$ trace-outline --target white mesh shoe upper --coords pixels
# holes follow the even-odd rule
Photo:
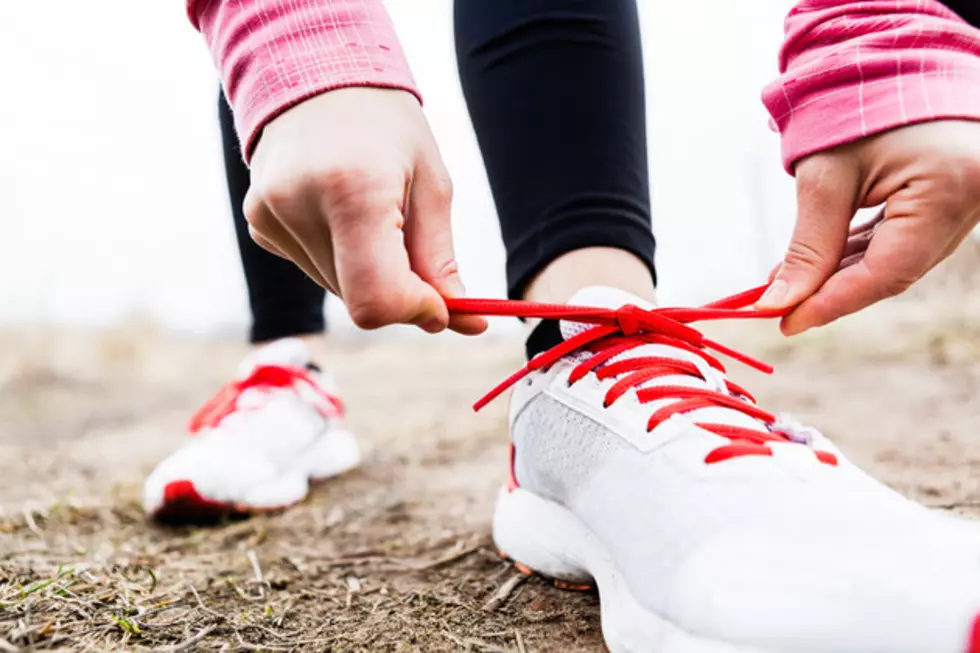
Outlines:
[[[514,389],[511,401],[511,430],[515,448],[515,477],[521,488],[567,507],[598,537],[639,603],[693,634],[774,651],[801,653],[941,653],[963,653],[963,625],[980,611],[980,546],[964,529],[891,491],[853,466],[821,435],[800,429],[812,443],[772,442],[772,456],[741,456],[708,465],[705,457],[728,440],[693,424],[705,421],[765,429],[764,425],[738,411],[715,406],[677,414],[647,433],[650,413],[671,400],[642,404],[633,389],[606,408],[602,400],[617,378],[599,380],[592,373],[569,386],[569,374],[589,353],[566,357],[546,370],[534,372]],[[620,306],[623,296],[594,289],[570,303]],[[614,358],[671,354],[669,346],[644,344]],[[659,377],[647,383],[718,385],[689,376],[685,380]],[[837,454],[838,465],[823,464],[813,453],[818,450]],[[688,358],[690,353],[675,349],[673,355]],[[578,330],[566,328],[566,339]]]
[[[158,465],[145,483],[145,503],[150,512],[163,501],[164,487],[175,481],[190,481],[204,499],[221,503],[267,506],[293,502],[305,496],[308,477],[319,475],[314,467],[321,462],[315,458],[325,453],[322,440],[340,427],[338,418],[325,404],[324,393],[333,394],[333,384],[325,374],[307,370],[310,356],[306,343],[298,339],[285,339],[270,344],[244,360],[238,371],[238,380],[246,379],[262,366],[277,366],[302,372],[302,377],[283,387],[261,384],[243,389],[234,399],[226,414],[204,426],[179,449]]]

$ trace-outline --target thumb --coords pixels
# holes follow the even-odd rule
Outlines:
[[[370,329],[396,323],[415,324],[430,332],[442,331],[450,318],[443,300],[436,291],[413,272],[406,252],[402,228],[404,220],[400,207],[386,202],[376,206],[365,205],[357,207],[351,214],[334,213],[334,223],[331,235],[340,294],[353,321],[361,328]]]
[[[785,256],[768,290],[755,305],[761,309],[782,309],[796,306],[817,291],[838,267],[847,241],[849,225],[857,208],[860,183],[858,170],[837,154],[818,154],[803,159],[796,167],[797,217],[792,238]]]
[[[454,252],[451,224],[451,210],[452,186],[448,174],[441,165],[436,166],[424,161],[417,168],[412,183],[408,204],[408,213],[405,225],[405,244],[413,271],[424,281],[428,283],[443,297],[462,297],[465,293]],[[458,316],[450,315],[449,328],[460,333],[471,335],[482,333],[487,327],[486,319],[476,316]]]

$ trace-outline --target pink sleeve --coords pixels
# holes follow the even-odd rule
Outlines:
[[[340,87],[367,86],[395,88],[410,91],[420,98],[401,47],[381,0],[187,0],[188,16],[205,38],[220,72],[226,93],[235,116],[236,127],[242,143],[244,156],[248,160],[264,125],[287,109],[312,96]]]
[[[764,89],[763,100],[782,137],[782,152],[785,168],[792,174],[795,162],[806,155],[899,126],[936,119],[953,118],[980,120],[980,30],[973,28],[936,0],[800,0],[785,21],[786,39],[780,53],[780,77]]]

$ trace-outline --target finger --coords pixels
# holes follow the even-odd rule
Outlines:
[[[793,235],[786,255],[774,280],[766,293],[756,305],[761,309],[781,309],[797,305],[815,292],[836,270],[841,259],[848,236],[848,228],[855,211],[859,189],[858,173],[855,167],[841,163],[830,155],[813,155],[797,165],[797,191],[798,211]]]
[[[402,228],[404,221],[400,208],[395,204],[376,206],[347,204],[343,210],[353,214],[335,214],[332,219],[336,271],[344,302],[354,322],[362,328],[371,329],[395,323],[415,324],[432,334],[445,329],[449,322],[449,315],[444,300],[436,290],[412,271],[406,250]]]
[[[862,234],[869,231],[873,231],[882,221],[884,219],[885,211],[883,207],[872,219],[851,227],[849,234],[851,236]]]
[[[850,257],[862,253],[866,251],[872,239],[874,233],[873,229],[852,235],[847,239],[842,255],[844,257]]]
[[[270,253],[286,260],[291,260],[283,253],[270,241],[263,236],[253,227],[249,226],[249,234],[253,241],[259,246]]]
[[[771,284],[775,279],[778,274],[781,267],[781,263],[775,265],[771,270],[768,276],[768,282]]]
[[[303,267],[295,263],[291,258],[280,252],[274,244],[252,228],[249,228],[250,235],[257,244],[271,253],[292,263],[298,267],[319,285],[339,297],[334,284],[329,281],[321,277],[312,275],[304,270]],[[311,268],[314,273],[319,274],[312,262],[308,262],[308,259],[304,259],[304,264]],[[302,259],[306,254],[301,251],[296,255]]]
[[[965,234],[951,234],[939,220],[922,217],[903,217],[885,220],[878,229],[865,254],[839,271],[815,294],[783,319],[781,327],[785,334],[792,335],[814,327],[826,324],[904,291],[950,253]]]
[[[848,267],[861,258],[870,243],[876,230],[884,218],[884,209],[882,209],[874,218],[850,229],[849,236],[842,255],[842,261],[838,268]]]
[[[326,280],[299,244],[280,222],[270,209],[268,205],[250,192],[246,197],[245,206],[245,213],[249,226],[249,231],[256,243],[272,253],[286,258],[295,264],[316,283],[336,293],[334,285]]]
[[[293,260],[321,285],[335,293],[339,287],[335,268],[332,242],[328,222],[316,194],[301,189],[291,188],[268,193],[264,203],[275,218],[275,224],[271,225],[267,234],[264,228],[260,230],[266,237],[277,242],[289,243],[290,257],[297,256]],[[308,269],[315,270],[315,275],[310,273]]]
[[[861,251],[852,255],[846,256],[842,259],[838,267],[838,270],[842,270],[846,268],[854,265],[863,260],[865,252]]]
[[[443,169],[437,170],[424,162],[418,166],[411,188],[407,206],[408,214],[405,223],[405,244],[412,269],[424,281],[428,282],[441,296],[451,298],[465,296],[465,289],[459,274],[454,251],[451,227],[451,205],[452,189],[448,174]],[[475,335],[484,332],[488,326],[485,319],[477,316],[450,315],[449,328],[462,334]]]

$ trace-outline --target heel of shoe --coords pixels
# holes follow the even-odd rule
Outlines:
[[[585,551],[591,536],[578,519],[562,506],[521,488],[502,490],[498,498],[493,520],[493,538],[502,556],[512,561],[518,570],[528,575],[535,573],[554,580],[555,585],[563,589],[586,590],[593,588],[593,578],[584,565]]]

